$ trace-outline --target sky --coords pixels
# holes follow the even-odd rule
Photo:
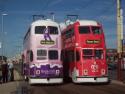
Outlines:
[[[79,19],[82,19],[95,20],[101,23],[102,24],[105,35],[106,40],[106,44],[107,48],[117,48],[117,40],[116,19],[116,1],[118,0],[0,0],[0,30],[1,32],[2,30],[2,17],[1,15],[5,13],[7,14],[9,14],[3,17],[4,21],[3,28],[4,26],[4,33],[3,35],[0,31],[0,39],[1,41],[1,36],[5,37],[4,38],[4,47],[5,45],[4,51],[5,49],[4,54],[8,56],[8,57],[12,57],[21,51],[22,49],[23,38],[29,27],[29,26],[33,20],[32,15],[37,15],[41,14],[45,15],[49,18],[52,18],[50,14],[51,13],[53,12],[55,15],[55,20],[58,22],[64,22],[67,14],[75,14],[79,15]],[[123,14],[124,13],[125,7],[123,4],[125,4],[125,0],[121,0],[121,6],[123,10]],[[124,19],[123,24],[125,21],[125,19],[123,18]],[[1,50],[0,48],[0,52],[1,54]],[[125,29],[125,24],[124,27]]]

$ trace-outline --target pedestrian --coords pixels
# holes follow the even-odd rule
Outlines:
[[[3,83],[9,82],[8,81],[8,66],[6,62],[7,61],[2,60],[1,68],[2,72],[2,79]]]
[[[14,67],[12,62],[10,61],[8,61],[8,71],[9,69],[8,73],[9,77],[8,76],[9,80],[10,81],[14,81]]]
[[[0,62],[0,84],[2,84],[2,75],[1,64],[1,60]]]

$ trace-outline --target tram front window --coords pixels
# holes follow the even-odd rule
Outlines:
[[[86,59],[91,59],[93,57],[93,53],[92,49],[83,49],[83,58]]]

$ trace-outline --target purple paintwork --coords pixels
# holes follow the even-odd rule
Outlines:
[[[62,77],[63,72],[62,74],[63,71],[62,67],[60,68],[57,66],[56,66],[52,68],[51,69],[50,64],[46,64],[48,65],[42,65],[40,66],[42,67],[38,68],[35,66],[31,68],[30,69],[30,76],[33,77],[40,77],[42,78],[53,77],[51,78],[56,77]]]

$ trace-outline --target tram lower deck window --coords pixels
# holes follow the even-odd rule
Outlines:
[[[56,50],[51,50],[48,52],[49,58],[49,59],[53,60],[58,59],[58,51]]]
[[[43,60],[47,58],[47,51],[45,50],[40,49],[38,50],[37,51],[37,60]]]
[[[92,49],[84,49],[83,51],[83,55],[92,55]]]
[[[103,50],[95,50],[94,53],[95,55],[95,59],[103,59]]]
[[[83,58],[86,59],[91,59],[93,56],[93,50],[91,49],[83,49]]]

